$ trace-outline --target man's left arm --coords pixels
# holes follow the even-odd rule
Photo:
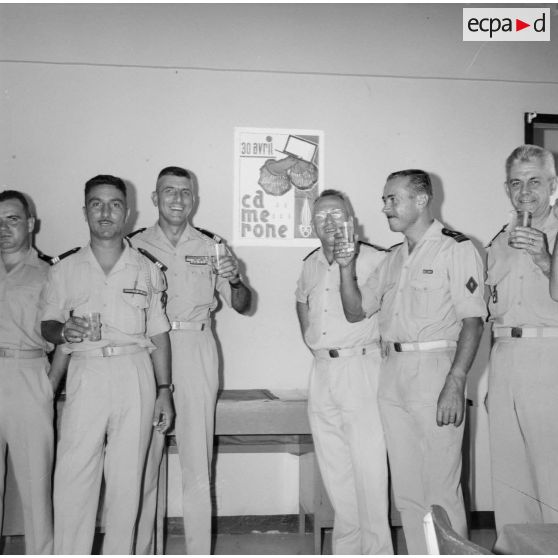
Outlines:
[[[168,332],[164,332],[150,337],[156,348],[150,355],[153,366],[157,388],[157,394],[154,411],[153,420],[153,425],[157,431],[164,435],[171,427],[175,415],[170,384],[171,384],[171,349],[170,340]]]
[[[482,336],[486,314],[486,303],[484,297],[484,267],[481,257],[471,241],[465,237],[450,245],[448,271],[450,295],[456,317],[461,321],[462,326],[457,341],[457,346],[455,356],[438,399],[436,420],[439,426],[451,424],[458,426],[463,422],[465,411],[465,391],[467,374],[471,366],[477,351]]]
[[[477,351],[483,331],[483,320],[479,317],[470,317],[462,319],[462,328],[458,338],[455,356],[451,367],[439,396],[437,406],[437,414],[436,418],[438,426],[453,424],[457,427],[462,423],[464,416],[465,390],[467,374],[471,366]]]
[[[219,267],[219,277],[229,282],[231,293],[231,305],[238,313],[243,314],[247,313],[251,305],[251,298],[252,294],[250,289],[243,283],[240,276],[238,263],[235,257],[227,250],[227,255],[222,257]]]

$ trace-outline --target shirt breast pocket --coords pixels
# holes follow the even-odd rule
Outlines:
[[[432,275],[415,279],[410,282],[411,292],[411,310],[413,315],[418,317],[425,318],[436,316],[438,311],[442,304],[444,296],[444,282],[442,277],[433,273]]]
[[[136,335],[145,333],[146,329],[146,320],[147,310],[149,305],[148,296],[143,294],[135,293],[128,293],[122,292],[119,300],[115,309],[115,327],[120,331],[127,334]],[[146,287],[140,287],[137,289],[147,292]]]
[[[207,264],[201,265],[186,263],[186,279],[187,291],[192,300],[197,304],[209,304],[213,301],[214,293],[214,275],[211,266]]]

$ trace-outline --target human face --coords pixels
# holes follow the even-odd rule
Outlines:
[[[347,209],[343,200],[335,196],[327,196],[318,200],[315,204],[313,210],[313,225],[318,237],[324,246],[333,246],[335,233],[341,228],[343,222],[348,220],[348,214]]]
[[[194,186],[188,178],[171,175],[163,175],[157,182],[156,190],[152,195],[152,201],[159,211],[159,219],[168,224],[178,226],[185,224],[193,209],[195,201]]]
[[[26,216],[25,209],[21,201],[14,199],[10,199],[0,203],[0,252],[5,254],[18,252],[29,248],[31,241],[31,234],[34,228],[34,218]]]
[[[92,188],[86,197],[84,210],[84,214],[89,226],[91,237],[101,240],[110,240],[122,237],[125,223],[128,217],[129,213],[125,196],[120,190],[113,185],[105,184],[100,184]]]
[[[404,232],[418,221],[420,214],[420,201],[418,196],[409,185],[410,177],[395,177],[387,182],[384,188],[382,199],[384,204],[383,211],[387,218],[390,229],[395,232]]]
[[[546,167],[543,162],[537,159],[532,159],[528,161],[517,161],[511,166],[505,186],[507,194],[514,208],[518,210],[530,211],[534,218],[544,216],[548,211],[550,204],[550,198],[556,189],[556,179]]]

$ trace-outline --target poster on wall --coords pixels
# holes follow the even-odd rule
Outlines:
[[[290,129],[235,128],[235,163],[234,244],[248,246],[292,246],[305,247],[316,246],[318,242],[311,225],[311,213],[314,201],[322,188],[324,179],[323,168],[324,135],[322,131]]]

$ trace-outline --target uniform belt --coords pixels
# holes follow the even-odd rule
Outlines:
[[[145,348],[138,345],[126,345],[124,346],[110,346],[82,351],[76,351],[72,352],[72,358],[81,358],[104,357],[127,355],[136,353],[147,350]]]
[[[207,320],[203,321],[171,321],[171,330],[187,330],[202,331],[209,327],[210,322],[211,321]]]
[[[421,351],[427,351],[431,350],[456,347],[457,343],[455,341],[439,340],[438,341],[418,342],[384,342],[390,351],[392,349],[396,352]]]
[[[380,349],[380,342],[374,342],[364,346],[342,349],[324,349],[314,350],[313,353],[316,358],[337,358],[353,356],[360,355],[365,355],[373,351]]]
[[[0,357],[5,358],[15,358],[24,359],[39,358],[45,356],[44,350],[40,349],[32,349],[26,350],[22,349],[18,349],[0,348]]]
[[[558,327],[528,327],[524,328],[520,327],[498,327],[494,329],[494,337],[497,338],[505,337],[510,338],[554,338],[558,337]]]

